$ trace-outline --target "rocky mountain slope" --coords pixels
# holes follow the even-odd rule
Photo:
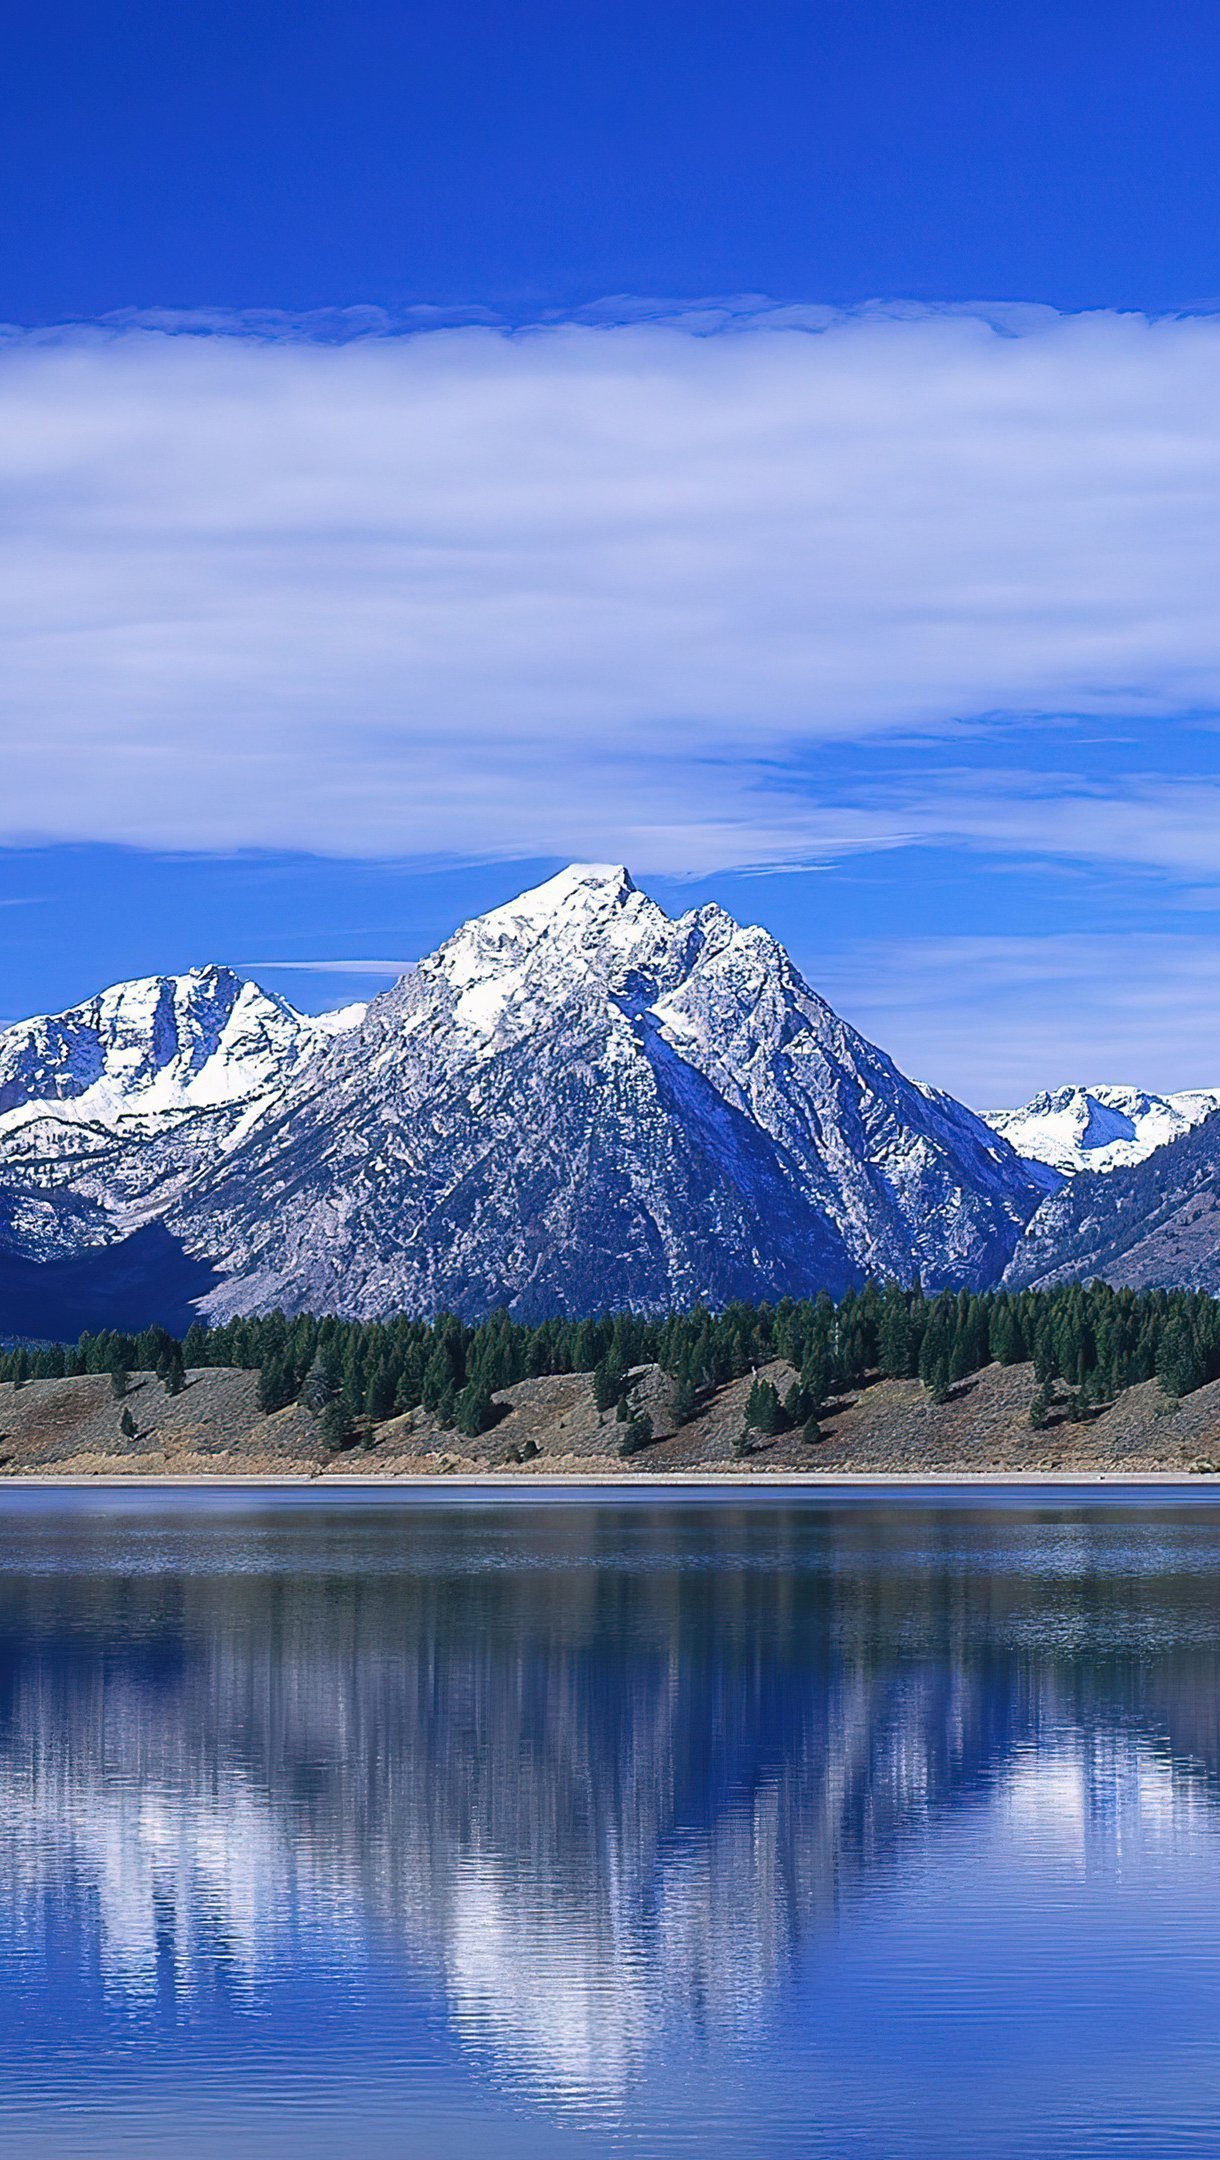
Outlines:
[[[999,1274],[1039,1193],[1008,1144],[953,1099],[913,1084],[810,990],[774,938],[708,905],[672,921],[619,867],[577,866],[465,927],[371,1006],[361,1026],[311,1062],[234,1148],[187,1188],[167,1218],[190,1252],[206,1256],[227,1280],[205,1300],[210,1315],[280,1306],[368,1317],[396,1309],[480,1314],[502,1303],[524,1318],[543,1314],[839,1290],[868,1273],[982,1284]]]
[[[1139,1288],[1176,1287],[1220,1293],[1220,1114],[1216,1114],[1137,1164],[1102,1177],[1078,1176],[1042,1203],[1008,1265],[1003,1281],[1009,1287],[1051,1287],[1058,1283],[1094,1277]]]
[[[1127,1086],[1103,1084],[1088,1087],[1073,1085],[1042,1092],[1018,1109],[986,1113],[986,1122],[1007,1139],[1022,1159],[1064,1175],[1086,1172],[1107,1172],[1133,1166],[1198,1125],[1220,1105],[1220,1090],[1192,1090],[1161,1096]],[[1061,1180],[1056,1176],[1050,1183],[1055,1190]]]

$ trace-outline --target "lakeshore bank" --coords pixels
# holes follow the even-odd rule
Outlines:
[[[982,1471],[974,1473],[792,1473],[784,1471],[624,1474],[611,1477],[563,1472],[454,1473],[355,1475],[338,1471],[313,1474],[171,1474],[140,1470],[58,1474],[35,1472],[0,1475],[0,1510],[4,1491],[69,1490],[100,1492],[200,1491],[251,1496],[261,1493],[365,1498],[378,1494],[412,1494],[439,1500],[471,1494],[537,1501],[568,1498],[613,1499],[668,1493],[694,1498],[805,1496],[879,1497],[919,1493],[965,1496],[1025,1490],[1062,1495],[1096,1491],[1166,1493],[1220,1498],[1220,1471]]]
[[[649,1407],[651,1436],[637,1447],[613,1413],[598,1412],[589,1373],[570,1373],[520,1381],[496,1396],[497,1421],[474,1439],[416,1409],[365,1428],[353,1446],[327,1448],[322,1421],[299,1402],[268,1414],[260,1408],[258,1374],[233,1366],[193,1368],[177,1393],[151,1373],[131,1374],[117,1396],[106,1374],[0,1383],[0,1483],[144,1484],[422,1491],[439,1486],[504,1492],[540,1490],[814,1491],[1001,1486],[1201,1485],[1220,1476],[1220,1380],[1173,1400],[1156,1381],[1132,1386],[1106,1407],[1073,1417],[1071,1401],[1059,1399],[1036,1427],[1029,1417],[1036,1384],[1030,1366],[992,1364],[935,1401],[918,1380],[876,1379],[828,1404],[813,1439],[792,1428],[766,1434],[745,1431],[751,1377],[728,1382],[677,1424],[670,1409],[672,1382],[655,1367],[643,1369],[635,1392]],[[781,1395],[793,1376],[779,1361],[760,1369]]]

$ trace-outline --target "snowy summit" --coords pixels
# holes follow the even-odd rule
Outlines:
[[[1040,1093],[1019,1109],[987,1113],[987,1122],[1008,1140],[1020,1157],[1069,1175],[1084,1171],[1105,1172],[1132,1166],[1198,1125],[1220,1105],[1220,1090],[1192,1090],[1161,1096],[1129,1086],[1104,1084],[1092,1086],[1065,1086]]]

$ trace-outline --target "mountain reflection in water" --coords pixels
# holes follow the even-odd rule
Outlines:
[[[10,1514],[0,1595],[0,1976],[30,2050],[66,2016],[99,2054],[133,2043],[164,2067],[179,2036],[225,2028],[230,2056],[312,1977],[302,2059],[316,2075],[333,2007],[400,1975],[408,2019],[430,2004],[430,2046],[540,2120],[626,2132],[635,2100],[668,2071],[760,2046],[859,1912],[918,1874],[944,1825],[980,1816],[1018,1857],[1032,1844],[1074,1876],[1120,1877],[1213,1830],[1220,1763],[1219,1518],[1209,1510],[1082,1511],[790,1505],[701,1507],[657,1506],[190,1508],[23,1507]]]

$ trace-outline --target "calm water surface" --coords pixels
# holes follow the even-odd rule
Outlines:
[[[325,2156],[824,2155],[839,2160],[1202,2154],[1220,2151],[1220,1510],[1188,1501],[720,1502],[511,1503],[20,1494],[3,1493],[0,1593],[0,2150],[25,2155]]]

